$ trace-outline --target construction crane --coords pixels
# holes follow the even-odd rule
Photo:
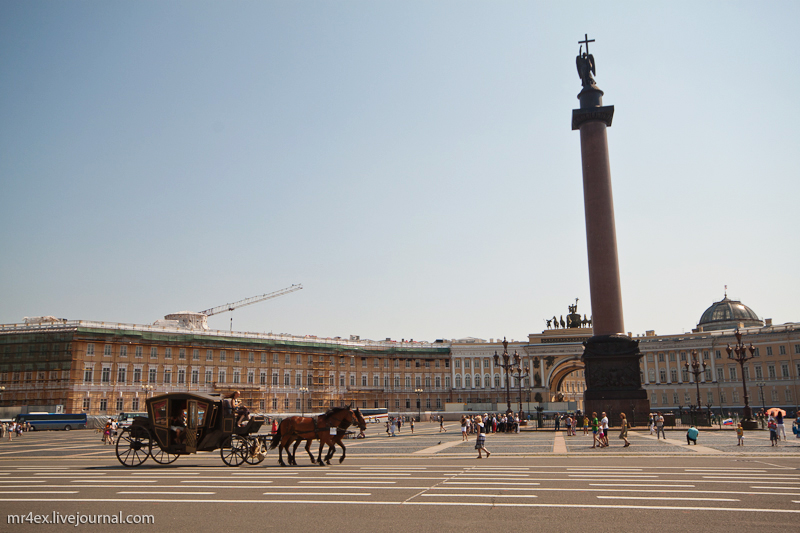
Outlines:
[[[207,318],[220,313],[230,311],[245,306],[281,296],[300,290],[304,287],[300,283],[292,286],[273,292],[216,307],[199,312],[183,311],[166,315],[163,320],[157,321],[153,324],[159,326],[184,328],[193,330],[200,329],[205,331],[208,330]],[[231,318],[231,332],[232,330],[232,316]]]
[[[281,296],[303,289],[302,284],[294,284],[289,287],[273,292],[257,296],[251,297],[246,299],[205,310],[199,313],[207,317],[225,312],[232,311],[238,308]],[[233,318],[231,315],[231,332],[232,330],[232,322]]]

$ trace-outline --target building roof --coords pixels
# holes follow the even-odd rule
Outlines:
[[[703,313],[698,324],[698,328],[702,328],[703,331],[709,331],[727,329],[735,329],[741,325],[745,327],[756,326],[763,326],[764,323],[753,310],[739,301],[729,299],[726,294],[722,300],[714,303]]]

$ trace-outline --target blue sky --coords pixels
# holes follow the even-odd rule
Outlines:
[[[0,3],[0,324],[38,315],[113,322],[150,323],[173,311],[200,310],[302,282],[303,291],[234,311],[234,330],[426,340],[469,337],[521,339],[544,328],[544,318],[564,314],[577,296],[581,314],[590,311],[578,133],[569,129],[581,84],[574,67],[579,41],[588,32],[606,105],[616,106],[609,140],[626,329],[633,333],[681,333],[694,327],[704,309],[727,293],[777,323],[800,320],[797,124],[800,71],[796,66],[797,2],[556,3],[552,2],[6,2]],[[228,329],[230,316],[212,317],[211,327]]]

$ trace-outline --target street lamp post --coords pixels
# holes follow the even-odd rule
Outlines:
[[[141,388],[144,391],[145,395],[145,399],[147,399],[149,393],[150,393],[154,390],[154,386],[149,384],[147,385],[142,385]]]
[[[766,414],[766,412],[765,397],[763,391],[764,386],[766,386],[766,383],[762,381],[755,384],[760,388],[760,394],[762,402],[762,408]]]
[[[494,361],[495,365],[505,370],[506,375],[506,379],[507,413],[513,413],[511,407],[509,381],[510,371],[519,366],[520,359],[518,355],[515,351],[513,356],[510,356],[507,349],[508,345],[506,338],[504,338],[503,343],[504,350],[502,355],[503,363],[500,363],[501,356],[499,356],[495,350]]]
[[[522,380],[530,375],[528,365],[522,367],[518,365],[515,370],[516,370],[516,376],[518,380],[519,398],[519,406],[520,404],[519,412],[520,420],[522,420],[524,415],[522,404]]]
[[[310,390],[306,387],[302,387],[298,390],[301,394],[301,416],[304,417],[305,399],[305,394]]]
[[[2,399],[3,391],[5,391],[6,387],[4,386],[0,386],[0,405],[2,405]]]
[[[420,396],[424,389],[418,388],[413,391],[416,393],[418,397],[417,401],[418,411],[418,417],[417,421],[421,423],[421,401]]]
[[[756,429],[757,425],[752,419],[752,411],[749,402],[749,397],[747,392],[746,381],[743,364],[754,357],[755,349],[753,345],[746,346],[742,341],[742,335],[738,328],[734,333],[737,342],[732,348],[730,344],[727,345],[726,350],[728,358],[738,362],[741,368],[742,379],[744,398],[744,414],[743,427],[746,429]]]
[[[691,356],[691,363],[687,360],[685,363],[685,369],[693,375],[696,386],[696,402],[697,400],[695,411],[701,414],[701,409],[702,405],[700,397],[699,382],[700,376],[704,373],[707,366],[705,361],[700,362],[698,358],[698,354],[697,350],[691,350],[690,354]]]

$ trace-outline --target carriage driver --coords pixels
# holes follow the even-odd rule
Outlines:
[[[229,397],[224,399],[224,406],[225,414],[235,414],[237,417],[237,425],[241,426],[249,420],[250,416],[250,412],[248,408],[242,404],[240,397],[241,393],[237,390],[232,393]]]

